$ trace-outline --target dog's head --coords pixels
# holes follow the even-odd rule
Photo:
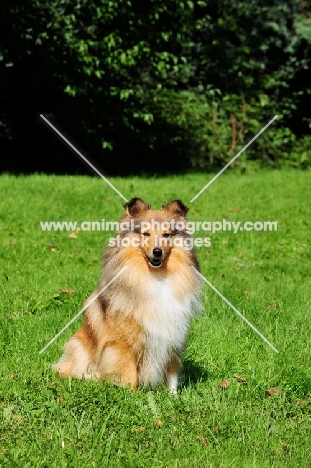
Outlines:
[[[127,221],[130,226],[130,231],[133,235],[131,236],[133,245],[141,250],[148,264],[152,268],[160,268],[169,256],[173,248],[178,244],[178,248],[182,248],[182,242],[185,237],[189,237],[186,232],[186,217],[188,209],[180,200],[173,200],[163,205],[161,210],[152,210],[150,205],[149,205],[139,198],[133,198],[124,205],[125,213],[123,217],[123,221]],[[175,242],[178,236],[179,242]]]

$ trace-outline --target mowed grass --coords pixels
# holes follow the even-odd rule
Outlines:
[[[154,390],[119,388],[105,382],[89,382],[58,378],[49,367],[61,354],[64,343],[81,326],[81,316],[43,353],[38,353],[59,330],[81,309],[83,302],[96,287],[101,267],[101,254],[112,232],[81,231],[69,237],[70,232],[42,232],[39,221],[85,221],[118,220],[123,212],[122,201],[100,178],[43,176],[16,177],[5,175],[0,177],[0,287],[1,398],[0,465],[6,467],[254,467],[311,467],[310,411],[311,405],[311,274],[310,236],[311,232],[311,195],[310,172],[285,171],[281,172],[258,172],[250,174],[224,173],[194,203],[189,201],[213,176],[206,174],[161,178],[110,179],[127,198],[140,197],[158,207],[165,201],[180,198],[190,208],[189,217],[192,221],[278,221],[278,232],[197,232],[196,236],[211,237],[211,246],[197,249],[202,273],[279,350],[278,355],[206,284],[202,292],[203,312],[193,320],[185,354],[182,381],[177,396],[172,396],[163,386]]]

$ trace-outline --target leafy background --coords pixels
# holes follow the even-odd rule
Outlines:
[[[41,112],[108,173],[112,174],[180,172],[190,168],[209,170],[224,165],[267,122],[277,113],[280,119],[246,154],[253,165],[307,167],[311,161],[310,143],[311,93],[311,0],[262,1],[200,0],[195,1],[173,0],[169,1],[151,0],[143,2],[123,0],[13,0],[1,3],[0,12],[0,134],[3,149],[0,169],[16,172],[84,172],[79,161],[67,154],[58,139],[49,135],[40,118]],[[239,163],[244,171],[245,162],[243,158]]]

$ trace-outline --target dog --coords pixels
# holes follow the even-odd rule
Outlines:
[[[111,379],[113,383],[123,386],[129,384],[132,389],[142,386],[154,387],[163,382],[171,392],[176,393],[183,352],[189,328],[191,318],[200,306],[199,298],[201,282],[194,269],[200,270],[193,248],[193,241],[186,228],[186,217],[188,209],[180,200],[173,200],[166,204],[159,210],[154,210],[140,198],[133,198],[124,205],[125,211],[120,223],[122,227],[117,237],[110,240],[104,256],[104,264],[99,285],[85,303],[84,323],[77,333],[73,335],[66,345],[63,356],[53,367],[61,377],[71,376],[80,379]],[[114,279],[123,267],[128,267],[115,279]]]

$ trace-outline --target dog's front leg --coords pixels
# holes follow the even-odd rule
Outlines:
[[[166,369],[165,378],[166,376],[166,386],[173,394],[177,394],[178,382],[178,377],[181,365],[181,360],[179,355],[175,355],[171,360],[168,365]]]

